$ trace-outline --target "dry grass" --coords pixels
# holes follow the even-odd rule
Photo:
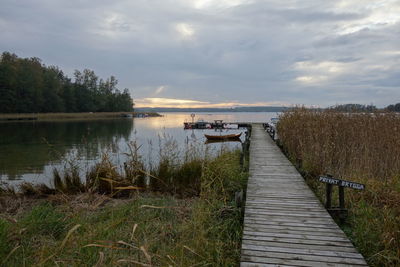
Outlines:
[[[240,244],[242,228],[242,215],[241,208],[237,207],[234,200],[235,191],[244,189],[246,174],[242,172],[239,162],[240,153],[230,151],[204,163],[201,179],[200,196],[182,199],[169,195],[149,192],[138,194],[128,199],[113,199],[107,196],[90,193],[72,195],[58,193],[45,199],[37,199],[34,203],[15,205],[14,209],[0,210],[0,265],[9,266],[237,266],[240,258]],[[10,202],[25,201],[14,196],[9,198]]]
[[[400,115],[392,113],[355,114],[337,113],[331,111],[317,112],[300,108],[283,114],[278,125],[279,137],[284,150],[295,164],[304,171],[308,180],[322,199],[324,192],[324,185],[317,182],[314,178],[323,174],[331,174],[335,177],[358,182],[366,184],[366,190],[362,192],[347,190],[347,203],[349,203],[350,213],[349,222],[351,227],[349,233],[352,239],[371,265],[378,266],[389,266],[400,265],[400,130]]]
[[[205,168],[210,162],[214,161],[216,156],[224,154],[227,150],[223,149],[211,152],[202,150],[199,145],[188,143],[183,151],[179,149],[176,140],[172,137],[160,138],[159,160],[149,164],[145,164],[142,156],[139,152],[139,147],[135,141],[127,143],[129,150],[123,153],[125,161],[120,166],[113,161],[109,150],[105,150],[102,155],[100,161],[84,170],[80,167],[79,162],[74,159],[65,158],[61,169],[53,169],[53,180],[52,187],[42,184],[22,183],[16,188],[0,185],[0,194],[32,196],[39,197],[58,193],[73,194],[88,192],[108,195],[112,197],[128,197],[135,194],[139,191],[150,191],[173,195],[180,198],[199,196],[201,191],[201,182]]]
[[[66,162],[63,169],[54,171],[54,189],[42,185],[22,184],[18,190],[10,187],[0,187],[0,266],[237,266],[240,258],[240,245],[242,229],[242,210],[235,197],[236,192],[245,190],[247,176],[240,164],[240,151],[222,151],[213,157],[203,154],[189,144],[181,153],[172,138],[167,140],[160,150],[160,162],[151,166],[146,170],[136,144],[131,142],[125,163],[121,165],[115,165],[106,152],[101,159],[84,174],[73,160]]]

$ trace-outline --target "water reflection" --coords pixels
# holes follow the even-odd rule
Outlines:
[[[147,163],[156,162],[160,157],[160,146],[164,145],[171,139],[175,140],[179,150],[183,152],[188,149],[207,150],[219,150],[225,147],[232,148],[241,148],[240,142],[236,142],[204,144],[206,140],[204,134],[216,134],[214,130],[183,130],[183,122],[187,122],[192,120],[189,113],[165,113],[163,117],[107,120],[69,121],[37,122],[14,122],[0,123],[0,181],[11,183],[17,179],[32,182],[43,182],[48,184],[53,168],[61,167],[62,159],[76,158],[84,170],[89,165],[100,159],[100,155],[105,149],[112,155],[115,163],[121,165],[125,159],[124,152],[128,152],[128,142],[135,141],[140,147],[139,151]],[[226,122],[265,122],[278,115],[275,113],[196,113],[195,120],[200,119],[207,121],[222,120]],[[222,134],[236,134],[246,130],[238,129],[236,130],[222,130]]]
[[[46,165],[60,161],[60,159],[69,153],[73,152],[76,156],[82,159],[93,159],[98,157],[103,148],[115,145],[122,141],[128,141],[133,130],[133,120],[125,119],[117,119],[115,120],[73,121],[31,122],[0,123],[0,174],[3,179],[14,180],[21,179],[24,174],[30,173],[35,174],[42,173]]]

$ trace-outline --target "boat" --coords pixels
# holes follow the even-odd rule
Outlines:
[[[219,143],[230,142],[240,142],[240,143],[242,142],[240,138],[236,138],[232,139],[227,139],[211,140],[207,139],[205,142],[205,144]]]
[[[205,134],[205,136],[207,139],[208,140],[236,140],[240,139],[241,133],[238,134],[221,135],[209,135]]]

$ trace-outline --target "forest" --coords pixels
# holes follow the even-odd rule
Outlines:
[[[46,66],[38,57],[26,58],[21,58],[14,54],[7,52],[3,52],[0,57],[0,113],[38,113],[61,112],[106,112],[133,111],[133,101],[127,88],[121,91],[116,87],[118,82],[116,78],[112,76],[104,80],[98,77],[92,70],[86,69],[82,71],[75,70],[73,80],[67,76],[56,66]]]
[[[400,112],[400,103],[395,103],[397,104],[393,104],[386,107],[387,110],[390,111],[396,112]]]

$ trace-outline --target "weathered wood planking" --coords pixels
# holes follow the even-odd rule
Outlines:
[[[250,174],[247,191],[242,246],[241,266],[367,266],[365,260],[357,251],[342,231],[336,224],[306,184],[300,174],[283,154],[259,124],[253,124],[250,149]]]

